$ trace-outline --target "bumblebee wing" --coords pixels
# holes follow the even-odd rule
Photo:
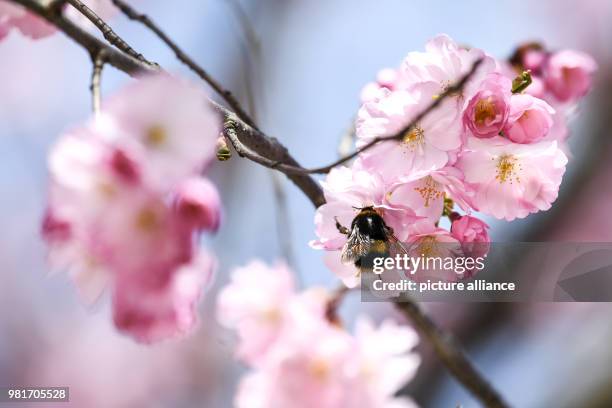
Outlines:
[[[389,253],[389,257],[394,257],[398,254],[401,255],[408,254],[408,250],[406,246],[398,240],[388,227],[386,230],[386,235],[388,242]]]
[[[342,250],[341,262],[346,264],[349,263],[353,263],[366,254],[370,251],[371,245],[371,241],[369,237],[365,235],[360,233],[359,228],[355,226],[351,231],[345,244]]]

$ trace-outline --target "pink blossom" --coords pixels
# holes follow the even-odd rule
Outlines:
[[[497,135],[506,125],[510,111],[510,101],[512,85],[511,80],[500,74],[495,73],[489,75],[485,81],[480,85],[477,92],[468,103],[463,120],[465,125],[471,132],[475,136],[481,138],[489,138]]]
[[[527,94],[520,94],[516,95],[512,95],[508,123],[504,129],[503,134],[515,143],[533,143],[542,140],[548,133],[553,125],[553,115],[555,110],[543,100]]]
[[[458,45],[455,41],[445,34],[439,34],[425,44],[425,52],[410,52],[402,63],[401,74],[407,84],[404,89],[416,83],[433,82],[437,85],[436,93],[440,94],[457,82],[470,71],[474,63],[479,59],[483,59],[477,71],[468,82],[460,94],[450,96],[461,106],[470,99],[479,83],[495,68],[495,61],[481,50],[474,48],[469,48]]]
[[[387,200],[390,205],[395,208],[399,208],[406,207],[414,210],[417,216],[429,218],[433,224],[438,221],[442,214],[445,198],[451,198],[467,210],[469,207],[467,201],[467,194],[463,181],[463,174],[457,169],[453,167],[446,167],[442,169],[429,172],[416,172],[411,176],[403,179],[399,182],[393,185],[387,195]]]
[[[273,266],[269,266],[259,261],[254,261],[242,267],[235,269],[231,275],[231,282],[219,293],[217,301],[217,319],[222,325],[236,330],[239,338],[239,345],[236,351],[238,358],[251,364],[255,364],[262,359],[272,345],[277,339],[283,328],[289,303],[294,295],[294,284],[291,272],[285,263],[279,262]]]
[[[578,51],[570,50],[564,50],[553,53],[548,59],[545,68],[545,79],[547,88],[559,101],[564,102],[575,101],[586,94],[591,89],[591,78],[593,74],[597,69],[597,65],[593,58],[586,54]]]
[[[194,326],[197,320],[196,311],[196,304],[204,287],[208,286],[212,280],[215,265],[215,261],[207,254],[202,252],[190,263],[181,265],[171,274],[171,278],[162,287],[151,287],[142,283],[147,281],[138,276],[130,275],[123,275],[116,281],[113,297],[113,317],[115,324],[119,330],[128,334],[140,342],[149,343],[189,332]],[[155,269],[139,271],[146,274],[157,273]]]
[[[0,40],[4,38],[9,33],[12,28],[18,29],[24,35],[33,39],[40,39],[48,36],[52,34],[56,31],[55,27],[40,17],[31,13],[21,6],[5,0],[0,0]]]
[[[308,291],[291,300],[292,317],[285,322],[286,327],[253,372],[244,377],[239,386],[235,401],[237,407],[323,407],[387,407],[394,403],[412,406],[410,400],[403,398],[395,398],[394,394],[399,388],[413,377],[419,364],[419,357],[409,353],[416,344],[417,338],[413,330],[407,327],[400,327],[389,321],[376,328],[368,319],[358,318],[355,336],[326,320],[321,310],[304,307],[304,301],[308,299]],[[372,343],[385,346],[372,348]]]
[[[209,147],[204,146],[196,137],[203,136],[205,141],[216,129],[216,119],[210,116],[200,125],[208,125],[199,132],[187,125],[197,125],[196,112],[207,115],[208,109],[204,100],[181,88],[178,81],[166,76],[147,77],[133,86],[150,97],[179,104],[188,103],[178,118],[172,119],[163,112],[153,118],[154,100],[143,101],[124,90],[125,99],[116,97],[98,117],[62,136],[50,155],[49,163],[51,182],[49,206],[43,227],[43,236],[49,245],[49,258],[54,268],[67,271],[86,300],[95,300],[106,287],[112,291],[114,320],[118,328],[139,341],[150,342],[186,332],[193,327],[195,320],[195,305],[204,287],[210,280],[214,262],[209,255],[197,255],[196,234],[202,229],[217,230],[220,220],[220,199],[215,187],[207,180],[197,177],[197,172],[211,156],[215,145],[215,138],[208,138]],[[194,152],[188,152],[190,137],[194,142]],[[141,135],[148,128],[152,141]],[[187,122],[183,124],[176,122],[182,117]]]
[[[166,191],[187,177],[202,169],[214,156],[216,142],[219,132],[219,119],[207,101],[206,95],[200,87],[166,74],[158,74],[144,77],[119,91],[103,103],[101,114],[94,124],[95,130],[112,143],[131,153],[135,160],[142,163],[146,184],[162,191]]]
[[[400,141],[386,141],[378,144],[361,155],[365,167],[376,170],[388,181],[407,176],[416,171],[429,171],[441,168],[454,161],[456,152],[462,145],[462,128],[457,104],[451,100],[444,100],[439,107],[423,118],[421,122],[405,133]],[[408,91],[389,92],[386,96],[373,102],[365,103],[358,113],[357,126],[358,146],[363,146],[378,137],[392,136],[404,130],[416,116],[428,107],[439,92],[439,85],[433,82],[428,82],[415,85]]]
[[[186,179],[179,187],[176,193],[174,205],[175,210],[186,223],[197,229],[216,232],[221,224],[221,200],[218,192],[215,186],[208,180],[202,177]]]
[[[450,262],[456,258],[464,256],[460,242],[446,230],[441,228],[436,227],[433,223],[421,221],[415,225],[415,234],[410,237],[406,244],[408,251],[408,255],[412,258],[422,258],[422,263],[414,270],[407,271],[410,279],[419,282],[424,282],[428,280],[435,281],[440,281],[453,282],[468,276],[465,272],[450,266]]]
[[[467,150],[460,158],[456,166],[464,172],[466,185],[474,190],[475,194],[472,200],[472,205],[474,209],[501,219],[511,220],[525,217],[530,213],[549,209],[557,197],[559,188],[568,158],[558,147],[557,142],[542,142],[530,145],[516,144],[498,136],[487,140],[472,138],[468,143]]]
[[[336,219],[344,226],[349,229],[354,218],[362,208],[372,206],[380,212],[387,225],[393,229],[395,236],[402,240],[409,234],[408,227],[416,218],[413,210],[408,208],[394,208],[388,205],[387,200],[388,187],[376,173],[364,169],[358,160],[351,168],[340,166],[333,169],[322,184],[327,203],[317,209],[315,216],[316,232],[319,239],[310,243],[313,247],[318,249],[335,250],[340,249],[346,241],[346,235],[340,233],[336,227]]]
[[[460,241],[464,255],[475,258],[484,256],[489,252],[490,240],[488,233],[489,226],[478,218],[466,215],[457,218],[452,221],[451,230],[451,235],[459,241]]]

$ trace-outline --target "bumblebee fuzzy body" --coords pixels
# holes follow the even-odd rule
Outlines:
[[[391,242],[393,238],[393,230],[387,226],[382,216],[372,207],[363,207],[352,221],[350,229],[343,227],[337,222],[337,226],[340,232],[348,235],[347,241],[342,251],[342,263],[353,263],[357,267],[359,271],[368,271],[372,270],[374,259],[381,257],[388,257],[390,253]]]

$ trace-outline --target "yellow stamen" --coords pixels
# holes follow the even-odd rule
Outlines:
[[[474,118],[476,123],[480,125],[484,124],[487,120],[494,120],[496,116],[496,109],[491,97],[485,99],[480,99],[476,104],[475,109],[475,113]]]
[[[520,178],[517,173],[522,168],[520,164],[517,159],[513,156],[508,154],[504,154],[497,158],[497,165],[496,180],[498,180],[500,184],[502,184],[509,181],[512,185],[513,181],[520,182]]]
[[[167,139],[167,133],[163,126],[158,125],[154,125],[147,130],[145,140],[148,145],[155,147],[162,145]]]
[[[148,232],[154,230],[157,226],[159,221],[157,215],[153,209],[149,208],[143,208],[137,215],[136,220],[136,224],[137,228],[143,231]]]
[[[416,125],[407,132],[404,135],[402,139],[402,143],[407,146],[413,151],[418,147],[424,144],[425,141],[424,136],[424,130],[418,125]]]
[[[431,176],[426,176],[423,187],[415,187],[414,190],[418,192],[424,200],[424,206],[429,207],[431,201],[434,201],[444,196],[443,190],[439,190],[440,184],[434,180]]]

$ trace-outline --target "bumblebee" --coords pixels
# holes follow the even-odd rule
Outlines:
[[[346,264],[353,263],[357,268],[359,272],[372,271],[375,258],[384,257],[382,258],[391,257],[398,253],[406,253],[406,250],[393,234],[393,229],[386,224],[382,216],[371,206],[361,208],[357,208],[359,212],[352,221],[350,229],[340,224],[337,218],[335,220],[338,231],[348,237],[346,242],[342,250],[341,261]]]

